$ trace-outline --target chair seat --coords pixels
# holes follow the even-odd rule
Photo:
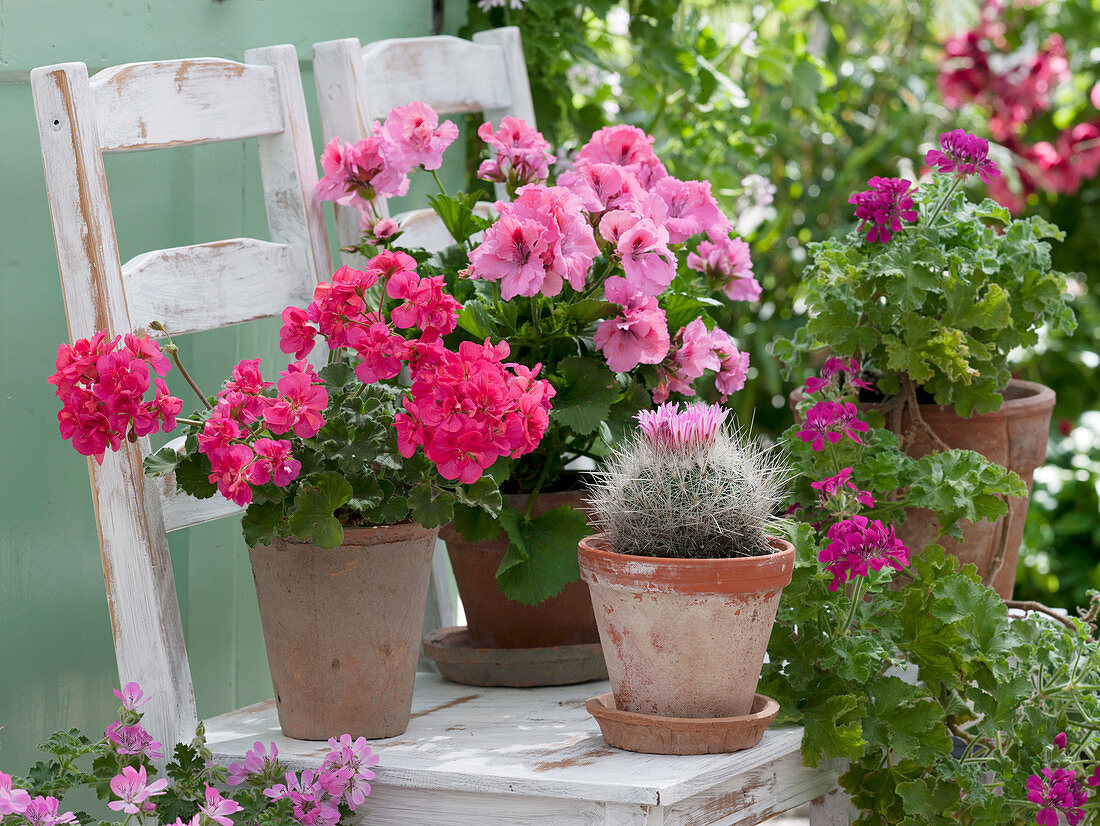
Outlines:
[[[830,763],[809,770],[801,765],[801,728],[771,727],[756,748],[729,755],[669,756],[637,754],[608,747],[584,705],[585,699],[611,690],[607,682],[533,689],[482,688],[452,684],[436,674],[418,674],[410,724],[405,734],[371,743],[381,758],[370,799],[361,809],[362,823],[410,824],[467,823],[485,826],[498,823],[753,824],[818,798],[836,787],[837,767]],[[329,749],[326,743],[288,739],[281,735],[273,699],[206,721],[210,748],[218,761],[239,760],[255,741],[276,742],[281,757],[295,769],[317,767]]]

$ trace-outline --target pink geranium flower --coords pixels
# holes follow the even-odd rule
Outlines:
[[[851,479],[853,467],[845,467],[837,475],[811,483],[811,488],[820,491],[820,506],[824,509],[829,499],[840,499],[845,500],[840,503],[842,510],[846,505],[848,501],[854,501],[865,507],[873,507],[875,500],[870,492],[860,490]]]
[[[145,766],[135,769],[130,766],[123,766],[121,773],[111,779],[110,786],[112,793],[119,799],[107,802],[110,809],[132,815],[153,810],[156,806],[148,798],[164,794],[168,785],[168,779],[161,779],[148,783]]]
[[[599,214],[611,209],[629,209],[644,196],[645,192],[631,171],[615,164],[579,161],[572,169],[559,176],[558,183],[567,188],[580,198],[585,210],[592,214]]]
[[[689,268],[704,274],[711,284],[721,289],[731,301],[753,301],[759,299],[762,291],[761,286],[754,276],[749,245],[740,239],[722,237],[712,241],[701,241],[695,252],[689,253],[685,261]]]
[[[223,797],[217,789],[207,784],[205,788],[205,803],[198,808],[200,813],[221,826],[233,826],[233,821],[228,815],[233,814],[241,810],[241,806],[231,799]]]
[[[660,309],[655,298],[649,298],[634,306],[626,307],[620,316],[602,321],[595,334],[595,347],[603,352],[609,367],[616,372],[625,372],[631,370],[639,364],[659,364],[668,352],[670,342],[664,311]]]
[[[854,403],[848,402],[819,401],[807,413],[801,429],[797,434],[802,441],[809,443],[815,452],[823,450],[826,441],[833,444],[839,442],[845,435],[858,443],[862,443],[859,434],[869,430],[869,426],[858,418],[858,411]]]
[[[458,137],[458,128],[452,121],[445,121],[440,125],[438,116],[429,105],[419,100],[406,106],[393,108],[386,120],[381,132],[383,142],[381,151],[387,162],[403,173],[420,166],[427,170],[437,170],[441,167],[443,151]]]
[[[654,139],[638,128],[630,125],[617,125],[602,128],[593,134],[589,140],[579,151],[576,158],[577,162],[609,163],[627,168],[634,174],[643,187],[648,188],[668,174],[652,149]]]
[[[78,822],[73,812],[58,813],[60,802],[57,798],[46,796],[38,796],[33,799],[20,814],[28,826],[62,826],[66,824],[77,824]]]
[[[264,791],[265,795],[276,800],[285,798],[289,799],[292,805],[294,819],[302,826],[336,826],[340,818],[339,809],[330,802],[313,770],[306,770],[301,773],[300,777],[292,772],[287,772],[284,784],[276,784]]]
[[[676,261],[668,246],[668,232],[662,227],[656,226],[650,219],[641,219],[619,236],[616,249],[621,259],[626,280],[643,295],[654,296],[660,295],[671,283],[676,274]]]
[[[124,709],[128,711],[135,711],[140,707],[148,702],[151,698],[144,695],[144,693],[137,682],[129,682],[120,690],[113,690],[114,696],[122,701]]]
[[[277,766],[278,756],[278,750],[275,743],[270,743],[270,753],[262,742],[256,741],[251,749],[246,751],[244,764],[232,763],[228,766],[228,784],[232,786],[242,785],[252,777],[263,777],[272,767]]]
[[[14,788],[11,776],[0,771],[0,820],[6,815],[15,814],[21,814],[31,802],[31,798],[28,792],[22,789]]]
[[[523,120],[507,116],[502,119],[498,131],[494,134],[491,122],[485,122],[477,130],[478,136],[489,145],[493,152],[493,157],[479,165],[477,177],[483,180],[506,182],[514,188],[527,184],[545,182],[549,175],[549,165],[557,159],[550,152],[550,145],[539,131]]]
[[[266,438],[259,438],[252,445],[256,455],[255,460],[247,467],[246,478],[252,484],[264,484],[270,481],[279,487],[285,487],[298,476],[301,469],[301,462],[291,457],[292,443],[286,440],[274,440]]]
[[[152,759],[162,759],[164,755],[161,751],[162,743],[155,741],[149,733],[144,730],[140,723],[126,726],[117,721],[106,728],[105,733],[106,739],[113,743],[119,754],[128,755],[142,755]]]
[[[272,433],[282,434],[292,429],[299,438],[310,438],[318,432],[325,422],[323,413],[328,404],[328,394],[324,387],[315,385],[307,374],[301,373],[284,372],[276,385],[280,396],[264,410],[264,420]]]
[[[940,134],[939,140],[942,150],[931,149],[927,152],[925,162],[931,166],[937,166],[940,173],[956,173],[961,179],[977,173],[982,181],[987,183],[1000,174],[999,166],[988,157],[989,142],[970,134],[961,128]]]
[[[1059,813],[1064,814],[1070,826],[1075,826],[1085,820],[1086,814],[1082,807],[1087,801],[1088,795],[1075,776],[1075,770],[1043,768],[1041,776],[1031,774],[1026,783],[1028,801],[1040,806],[1036,816],[1036,823],[1042,826],[1059,826]]]
[[[908,548],[896,537],[893,526],[888,527],[878,520],[871,522],[865,517],[856,515],[836,523],[829,528],[828,537],[831,541],[819,554],[819,561],[835,576],[829,587],[829,591],[836,591],[840,585],[859,576],[867,577],[871,570],[880,570],[887,566],[899,571],[909,565]]]
[[[665,202],[667,214],[664,224],[668,231],[670,244],[681,244],[693,235],[704,232],[714,241],[727,240],[733,226],[721,210],[712,194],[709,182],[697,181],[681,181],[671,176],[666,176],[657,181],[652,190]]]
[[[216,484],[221,495],[242,507],[252,502],[253,493],[249,485],[249,474],[250,466],[255,457],[250,445],[238,443],[224,447],[220,447],[206,452],[211,464],[211,472],[208,477],[209,481]]]
[[[893,233],[899,233],[903,228],[903,221],[911,223],[917,220],[918,214],[912,198],[913,186],[910,182],[897,178],[872,177],[868,182],[870,189],[855,194],[850,197],[849,203],[856,205],[855,217],[861,221],[859,231],[867,230],[866,240],[870,243],[878,242],[885,243],[890,241]]]
[[[372,211],[371,202],[377,197],[390,197],[401,196],[407,193],[410,182],[405,171],[386,161],[383,155],[383,141],[378,123],[373,123],[371,135],[353,144],[341,143],[340,138],[333,138],[326,146],[320,158],[324,174],[315,188],[315,199],[323,201],[331,201],[347,206],[354,206],[362,212]]]
[[[323,767],[328,773],[323,775],[322,784],[326,790],[335,799],[344,801],[353,811],[366,800],[371,791],[370,780],[375,779],[375,772],[371,769],[379,763],[379,755],[373,753],[365,738],[360,737],[353,741],[349,734],[343,734],[339,740],[332,738],[328,741],[331,750],[324,760]]]

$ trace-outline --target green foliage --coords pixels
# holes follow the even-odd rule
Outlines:
[[[942,405],[952,405],[961,416],[989,412],[1001,406],[1000,392],[1009,381],[1008,357],[1012,350],[1034,345],[1044,324],[1069,334],[1076,324],[1067,300],[1065,276],[1051,269],[1051,249],[1046,239],[1062,239],[1062,232],[1040,218],[1013,220],[1005,209],[989,199],[977,204],[969,202],[948,177],[938,176],[933,184],[923,186],[915,199],[922,213],[917,225],[903,230],[887,244],[868,244],[858,232],[810,246],[813,262],[803,286],[803,297],[814,312],[807,324],[808,337],[788,341],[782,352],[793,366],[811,345],[844,356],[856,356],[885,396],[900,393],[905,376]]]
[[[565,585],[579,579],[579,563],[576,549],[580,539],[590,532],[585,513],[565,505],[535,516],[510,509],[501,511],[500,522],[509,535],[510,543],[496,575],[501,592],[507,597],[528,604],[536,604],[560,592]]]

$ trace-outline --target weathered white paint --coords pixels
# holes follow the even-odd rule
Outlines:
[[[185,326],[206,329],[264,314],[251,308],[275,309],[264,301],[264,292],[300,295],[307,285],[329,277],[331,269],[321,210],[312,200],[316,170],[294,47],[278,46],[250,53],[258,66],[207,60],[133,64],[98,74],[95,92],[84,63],[70,63],[34,69],[31,79],[70,337],[88,337],[101,328],[117,334],[143,328],[151,319],[136,315],[156,307],[158,315],[172,309],[144,291],[170,289],[180,296],[176,282],[187,284],[210,304],[205,325],[190,319]],[[145,438],[89,466],[120,680],[138,681],[152,698],[146,707],[146,727],[167,746],[193,737],[196,712],[165,528],[182,527],[214,516],[210,504],[188,499],[170,507],[168,524],[161,506],[164,481],[144,476],[140,464],[149,442]],[[233,106],[254,120],[247,134],[261,134],[260,156],[273,243],[242,241],[148,253],[121,267],[102,158],[104,151],[209,142],[244,136]],[[260,291],[249,294],[234,282],[254,283],[262,260],[278,262]],[[206,270],[214,264],[229,285],[220,293]],[[133,143],[134,130],[146,141],[140,147]],[[213,306],[218,299],[236,303],[230,307]]]
[[[638,754],[611,748],[600,737],[597,724],[584,709],[584,699],[610,690],[607,682],[534,689],[478,688],[449,683],[436,675],[422,674],[417,677],[411,724],[405,734],[371,744],[381,757],[371,797],[363,807],[361,823],[430,823],[437,820],[458,824],[571,823],[616,824],[752,824],[811,801],[835,788],[837,770],[831,763],[812,770],[802,767],[800,756],[801,728],[771,728],[757,748],[729,755],[671,756]],[[327,743],[289,740],[281,735],[272,701],[207,721],[208,742],[217,760],[238,760],[255,741],[276,742],[281,757],[297,769],[316,767],[328,751]]]
[[[139,255],[122,266],[123,280],[131,316],[138,322],[138,330],[153,320],[159,320],[173,335],[211,329],[278,315],[289,305],[304,306],[312,300],[316,281],[304,246],[272,243],[249,238],[238,239],[160,250]]]
[[[90,79],[101,150],[106,151],[132,151],[256,137],[284,131],[283,110],[278,104],[278,85],[272,68],[265,66],[251,66],[224,59],[201,58],[126,64],[105,69]]]

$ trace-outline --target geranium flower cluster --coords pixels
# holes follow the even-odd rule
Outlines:
[[[821,371],[821,375],[808,377],[804,382],[805,392],[809,394],[821,394],[824,398],[837,399],[846,396],[852,387],[870,390],[874,388],[861,377],[861,368],[858,360],[853,357],[845,358],[833,356],[826,359]]]
[[[859,232],[867,231],[866,238],[867,243],[888,243],[893,235],[903,230],[903,221],[913,223],[919,218],[912,196],[915,187],[907,180],[896,178],[872,177],[868,182],[870,189],[853,194],[848,201],[856,206],[855,217],[860,220]]]
[[[1100,117],[1064,127],[1053,141],[1027,142],[1025,138],[1029,123],[1052,108],[1056,89],[1074,80],[1062,36],[1053,33],[1038,45],[1007,30],[1002,0],[985,0],[979,25],[950,38],[945,45],[945,55],[937,81],[946,105],[955,109],[971,103],[988,110],[991,136],[1021,159],[1017,169],[1023,192],[1012,191],[1004,177],[989,181],[991,195],[1014,212],[1022,211],[1027,195],[1040,189],[1074,195],[1083,182],[1096,176],[1100,169]],[[1093,108],[1100,108],[1100,84],[1095,85],[1090,95]],[[1020,47],[1009,45],[1022,39]]]
[[[843,469],[836,475],[811,483],[811,488],[820,492],[819,504],[821,508],[838,515],[852,515],[861,507],[873,508],[875,500],[870,492],[859,489],[851,478],[854,469],[850,466]]]
[[[438,115],[424,102],[415,102],[406,106],[393,108],[383,124],[374,121],[368,137],[353,144],[343,143],[335,137],[326,146],[321,158],[323,173],[314,193],[317,200],[333,202],[358,209],[361,215],[361,227],[377,234],[380,217],[373,202],[379,197],[387,198],[406,194],[409,186],[408,173],[419,166],[432,171],[440,168],[444,151],[457,137],[459,128],[451,121],[439,122]],[[395,231],[388,225],[382,234],[388,237]]]
[[[939,138],[941,149],[931,149],[926,154],[926,163],[937,168],[938,172],[948,174],[953,173],[962,179],[976,173],[986,185],[1001,174],[998,165],[988,157],[989,147],[988,141],[970,134],[961,129],[956,129],[941,134]]]
[[[888,566],[898,571],[905,569],[909,561],[909,549],[896,537],[893,526],[886,526],[879,520],[872,521],[858,514],[834,523],[828,530],[829,543],[819,554],[819,560],[834,577],[828,588],[835,592],[844,583],[857,577],[866,577],[872,569],[876,571]]]
[[[536,378],[539,370],[504,362],[510,351],[506,341],[494,346],[463,342],[456,353],[444,347],[440,337],[455,330],[460,305],[443,290],[443,276],[419,277],[414,259],[402,252],[384,251],[370,260],[364,272],[342,267],[329,283],[319,284],[308,308],[287,307],[280,336],[282,350],[301,358],[311,353],[319,333],[331,349],[350,349],[360,359],[355,375],[367,385],[397,377],[405,365],[409,368],[412,385],[395,420],[399,449],[408,459],[420,446],[446,479],[472,483],[500,456],[520,456],[536,448],[549,423],[549,412],[554,390],[546,380]],[[395,330],[414,329],[419,337],[409,340]],[[367,293],[377,285],[380,295],[376,304]],[[385,317],[386,298],[396,303]]]
[[[723,403],[731,394],[743,388],[748,373],[749,355],[738,349],[729,335],[719,328],[708,329],[700,317],[686,325],[677,333],[666,356],[658,365],[658,383],[653,392],[654,402],[664,402],[671,392],[694,396],[693,382],[708,370],[716,372],[715,384]]]
[[[1038,807],[1035,823],[1041,826],[1058,826],[1062,815],[1070,826],[1076,826],[1086,820],[1087,814],[1083,808],[1088,801],[1088,792],[1077,777],[1077,769],[1047,767],[1042,769],[1041,774],[1031,774],[1026,782],[1026,799]],[[1068,738],[1065,732],[1059,732],[1053,739],[1054,756],[1061,755],[1068,747]],[[1083,778],[1089,787],[1100,787],[1100,762],[1093,767],[1089,777]],[[1081,774],[1088,773],[1087,762]]]
[[[482,162],[477,171],[477,177],[483,180],[506,183],[511,190],[527,184],[545,182],[549,176],[549,166],[557,159],[550,151],[550,144],[543,135],[522,119],[504,116],[495,134],[491,122],[485,122],[477,129],[477,135],[492,149],[492,157]]]
[[[869,432],[869,425],[858,418],[858,410],[855,404],[849,401],[843,402],[823,400],[816,403],[806,413],[797,435],[804,442],[810,443],[812,449],[816,452],[823,450],[826,443],[834,444],[847,437],[858,443],[863,443],[859,434]]]
[[[175,428],[182,401],[170,394],[162,378],[171,368],[171,362],[153,339],[128,334],[108,339],[106,331],[99,331],[90,338],[80,339],[71,345],[63,343],[58,348],[55,373],[46,380],[56,386],[56,395],[63,402],[58,417],[60,434],[82,455],[91,456],[101,465],[106,450],[118,451],[124,440],[133,441],[162,429],[167,432]],[[154,389],[153,398],[146,398],[149,389]],[[150,381],[150,371],[157,376]]]
[[[264,381],[260,371],[260,359],[240,361],[219,395],[217,404],[198,435],[199,451],[207,456],[211,462],[210,482],[216,484],[221,494],[242,507],[253,500],[252,486],[272,483],[279,487],[286,487],[300,474],[301,462],[292,457],[293,443],[287,439],[272,439],[273,435],[293,434],[303,439],[315,436],[325,422],[323,413],[328,404],[328,394],[311,364],[299,359],[281,373],[277,385]]]
[[[501,456],[519,457],[533,450],[541,440],[549,424],[549,414],[555,390],[548,381],[537,379],[540,366],[533,369],[503,361],[511,352],[506,341],[493,346],[488,339],[482,345],[461,341],[457,354],[436,342],[422,343],[410,363],[413,383],[395,420],[400,453],[408,459],[419,446],[444,478],[472,484]]]

